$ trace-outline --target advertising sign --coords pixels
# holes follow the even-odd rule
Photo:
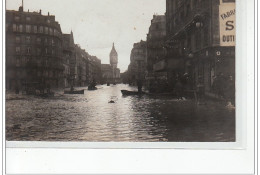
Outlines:
[[[235,39],[236,34],[235,25],[235,16],[236,12],[235,7],[235,3],[221,3],[219,7],[219,14],[220,32],[220,46],[235,46]]]

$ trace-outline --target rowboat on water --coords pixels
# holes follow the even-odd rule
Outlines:
[[[141,93],[137,91],[131,91],[125,90],[121,90],[121,93],[124,95],[143,95],[144,93],[145,92],[141,92]]]

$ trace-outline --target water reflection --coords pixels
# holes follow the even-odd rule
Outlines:
[[[85,91],[85,95],[64,95],[61,91],[56,93],[55,97],[51,99],[44,99],[31,96],[24,96],[11,100],[11,95],[7,94],[6,107],[6,132],[7,140],[35,140],[58,141],[235,141],[235,111],[227,109],[223,103],[208,101],[206,105],[197,106],[192,100],[178,100],[171,97],[152,96],[122,96],[120,90],[125,89],[132,90],[133,88],[126,85],[113,85],[111,86],[98,86],[98,90],[94,91]],[[116,103],[107,103],[112,100]]]

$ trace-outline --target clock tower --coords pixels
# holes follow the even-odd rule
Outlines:
[[[110,64],[112,68],[113,76],[113,78],[116,78],[116,72],[118,60],[118,55],[116,50],[115,49],[114,42],[112,48],[112,49],[110,53]]]

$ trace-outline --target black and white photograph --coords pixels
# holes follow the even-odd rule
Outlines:
[[[5,136],[7,141],[44,141],[67,142],[237,142],[236,120],[236,4],[235,0],[97,0],[6,0],[5,23],[5,128]]]

